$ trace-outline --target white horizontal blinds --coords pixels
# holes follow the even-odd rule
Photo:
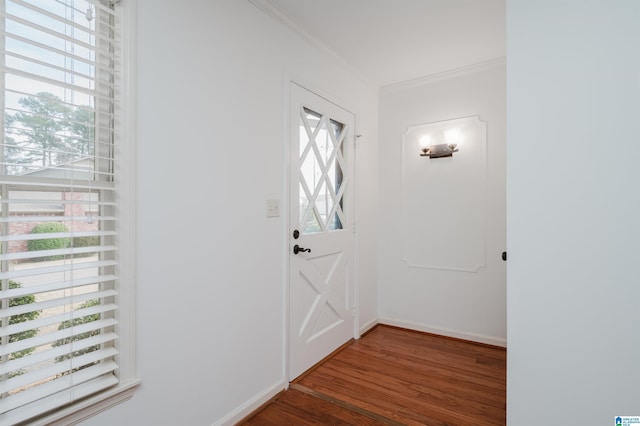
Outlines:
[[[117,16],[109,2],[78,0],[0,0],[3,75],[1,95],[4,113],[3,136],[0,152],[0,408],[0,424],[18,423],[117,384],[116,344],[117,311],[116,198],[114,186],[114,144],[117,139],[119,40]]]

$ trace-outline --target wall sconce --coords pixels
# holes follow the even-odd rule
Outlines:
[[[443,132],[446,143],[432,144],[432,138],[428,135],[422,136],[419,141],[420,149],[421,151],[420,156],[432,158],[451,157],[454,152],[458,152],[457,143],[460,140],[461,136],[460,130],[456,128],[452,128]]]

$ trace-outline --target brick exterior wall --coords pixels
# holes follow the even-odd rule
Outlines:
[[[98,231],[99,227],[99,220],[90,220],[91,213],[86,211],[87,204],[83,203],[70,203],[64,205],[64,213],[28,212],[30,213],[12,213],[11,216],[18,217],[41,216],[47,216],[51,217],[50,222],[60,222],[64,224],[70,232]],[[35,226],[49,221],[34,222],[30,221],[9,223],[9,235],[18,235],[29,234]],[[27,250],[27,241],[22,240],[18,241],[9,241],[9,253],[23,252]],[[62,200],[81,200],[85,199],[86,193],[78,193],[68,192],[62,194]],[[87,217],[87,220],[65,221],[61,221],[61,217],[71,217],[69,216],[82,217]],[[97,216],[97,212],[92,215]]]

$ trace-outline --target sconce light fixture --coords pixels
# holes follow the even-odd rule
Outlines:
[[[456,128],[452,128],[443,132],[444,139],[446,143],[432,144],[432,138],[428,135],[422,136],[419,141],[420,149],[421,151],[420,156],[432,158],[451,157],[454,152],[458,152],[457,143],[461,139],[461,134],[460,130]]]

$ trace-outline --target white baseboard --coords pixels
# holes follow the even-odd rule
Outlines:
[[[259,394],[250,399],[222,418],[215,422],[214,422],[212,426],[231,426],[243,419],[275,396],[286,387],[287,383],[284,379],[277,382]]]
[[[430,326],[413,322],[386,318],[379,318],[377,323],[393,326],[440,335],[476,342],[507,348],[507,340],[503,338],[499,338],[495,337],[458,331],[454,330]]]
[[[373,319],[362,326],[361,326],[359,330],[360,336],[367,332],[377,325],[379,322],[377,318],[375,318]]]

